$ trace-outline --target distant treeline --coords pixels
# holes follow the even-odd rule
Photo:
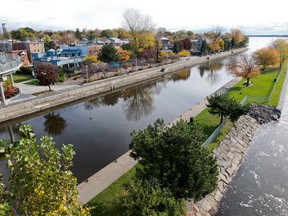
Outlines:
[[[252,37],[288,37],[288,35],[247,35],[245,36]]]

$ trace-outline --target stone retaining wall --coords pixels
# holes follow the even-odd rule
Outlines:
[[[55,92],[53,95],[40,97],[35,99],[31,99],[28,101],[20,102],[3,107],[0,110],[0,122],[7,121],[11,119],[41,111],[49,108],[57,106],[84,98],[93,95],[97,95],[97,94],[129,86],[130,85],[135,85],[138,83],[147,81],[161,77],[166,74],[170,73],[209,61],[214,59],[221,58],[226,56],[231,55],[231,51],[221,53],[210,56],[208,60],[207,57],[191,58],[193,59],[184,60],[171,64],[163,66],[144,70],[125,75],[102,80],[92,83],[86,84],[86,85]],[[233,51],[233,54],[239,53],[247,50],[247,48],[242,48]],[[164,68],[164,73],[159,71]]]
[[[214,192],[206,196],[201,200],[195,203],[194,201],[188,203],[188,216],[208,216],[216,211],[219,205],[219,203],[229,183],[234,175],[237,171],[240,166],[241,162],[243,161],[244,155],[253,137],[254,133],[260,124],[253,118],[247,115],[241,116],[229,133],[225,138],[220,144],[217,149],[214,149],[213,154],[217,160],[219,171],[218,181],[218,185]]]

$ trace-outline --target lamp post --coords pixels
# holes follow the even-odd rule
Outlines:
[[[86,64],[86,74],[87,84],[88,82],[88,66]]]

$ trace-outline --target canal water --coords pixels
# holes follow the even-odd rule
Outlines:
[[[73,144],[76,154],[73,160],[74,164],[72,171],[77,178],[79,183],[86,179],[123,154],[129,149],[129,144],[131,140],[130,134],[133,130],[144,129],[148,124],[152,124],[158,118],[163,118],[167,124],[196,104],[201,100],[215,91],[228,82],[233,78],[230,73],[226,70],[228,63],[236,56],[231,56],[226,58],[195,66],[190,69],[180,71],[174,74],[164,76],[162,79],[120,91],[112,93],[106,96],[93,98],[78,104],[62,109],[58,109],[42,115],[28,119],[26,117],[18,119],[7,124],[0,124],[0,138],[8,138],[17,140],[17,131],[20,124],[28,124],[32,126],[38,138],[43,135],[48,135],[53,137],[57,147],[70,143]],[[254,42],[250,42],[252,50],[258,48],[257,45],[253,47]]]

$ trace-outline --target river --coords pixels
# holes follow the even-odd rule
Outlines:
[[[46,114],[28,119],[26,117],[11,121],[9,124],[0,124],[0,138],[10,137],[17,140],[17,130],[20,124],[30,124],[33,128],[38,138],[43,135],[48,135],[53,137],[57,147],[70,143],[73,144],[76,155],[73,161],[74,165],[72,171],[77,178],[79,183],[81,182],[120,156],[128,150],[131,139],[130,134],[133,130],[144,129],[147,125],[152,123],[158,118],[163,118],[166,123],[169,123],[198,102],[218,89],[233,78],[226,68],[233,56],[226,58],[195,66],[190,69],[180,71],[174,74],[168,75],[159,80],[129,88],[103,97],[96,97],[83,102],[63,109],[53,110]],[[252,50],[258,48],[257,43],[253,39],[250,44]]]
[[[279,122],[272,122],[268,124],[262,125],[258,128],[253,139],[242,164],[237,173],[233,178],[221,201],[219,211],[213,216],[251,216],[287,216],[288,214],[288,133],[288,94],[286,94],[283,105],[281,118],[280,118]]]

